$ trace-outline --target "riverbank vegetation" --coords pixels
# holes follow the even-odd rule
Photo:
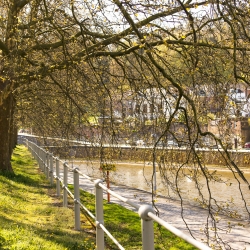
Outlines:
[[[0,202],[0,248],[8,250],[17,249],[48,249],[52,250],[81,249],[95,249],[95,233],[93,225],[87,217],[82,214],[81,221],[81,231],[79,232],[74,230],[74,212],[72,208],[73,203],[69,204],[69,208],[62,208],[62,200],[55,197],[55,187],[51,187],[43,174],[39,173],[39,169],[36,162],[32,159],[30,154],[24,146],[18,146],[15,150],[12,157],[12,165],[16,174],[0,174],[0,187],[1,191]],[[109,204],[104,201],[105,217],[105,224],[119,242],[127,249],[141,249],[141,238],[140,219],[137,213],[128,210],[117,204]],[[196,249],[167,231],[155,225],[156,239],[156,249],[185,249],[189,250]],[[89,209],[94,213],[94,196],[82,191],[81,196],[82,203],[86,204]],[[106,239],[107,243],[107,249],[117,249],[110,240]]]

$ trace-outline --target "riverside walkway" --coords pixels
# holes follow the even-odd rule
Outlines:
[[[216,228],[215,228],[207,210],[191,205],[183,203],[181,206],[179,201],[160,196],[156,198],[155,204],[157,208],[159,217],[174,227],[187,234],[190,233],[200,242],[204,241],[209,243],[210,247],[214,249],[234,249],[239,250],[241,249],[250,250],[250,224],[249,217],[246,221],[241,220],[237,220],[220,215],[216,216]],[[134,204],[139,204],[133,207],[139,207],[140,205],[151,204],[151,193],[138,189],[118,184],[120,186],[112,185],[110,189],[118,195],[130,200]],[[80,187],[85,191],[92,193],[94,193],[94,183],[88,179],[90,177],[82,177],[85,175],[80,175]],[[53,155],[49,154],[42,150],[39,154],[42,152],[43,166],[47,164],[47,168],[53,167]],[[66,181],[66,183],[73,184],[73,177],[72,173],[73,167],[80,167],[78,163],[74,164],[72,160],[72,169]],[[131,210],[135,210],[133,208],[129,207],[119,200],[112,196],[111,202],[119,204],[126,207]],[[213,245],[214,235],[216,229],[216,241],[222,244],[217,247],[218,244]],[[60,172],[58,168],[61,166],[57,163],[57,171]],[[50,159],[46,157],[46,154],[50,155]],[[209,237],[206,237],[206,232],[208,232]],[[64,167],[68,168],[67,163]],[[51,180],[53,183],[53,176],[51,175],[52,179]],[[217,192],[221,192],[220,188]],[[46,171],[47,175],[50,172]],[[60,178],[62,177],[59,173]],[[57,162],[59,162],[58,158]],[[208,230],[204,229],[208,228]]]
[[[209,216],[207,210],[187,204],[182,204],[182,207],[179,201],[170,199],[164,197],[158,196],[155,204],[159,212],[159,217],[173,226],[188,234],[189,230],[198,241],[203,241],[207,242],[206,236],[204,233],[207,226],[208,229],[210,246],[213,247],[212,242],[213,242],[214,232],[213,222]],[[215,246],[214,249],[235,249],[239,250],[242,249],[250,250],[250,224],[249,217],[247,221],[239,220],[235,220],[221,215],[216,217],[216,239],[223,241],[225,247],[221,248]],[[133,203],[137,203],[138,205],[151,204],[151,193],[138,189],[120,185],[118,186],[112,185],[110,189],[119,195],[125,198],[130,199]],[[94,193],[94,183],[90,181],[82,176],[80,176],[80,184],[82,189],[90,193]],[[129,207],[119,200],[111,196],[111,202],[120,204],[130,209],[135,210]],[[70,175],[67,183],[73,183],[72,172],[71,170],[71,177]],[[74,167],[80,167],[77,163]],[[52,164],[53,166],[53,158],[51,158]],[[73,169],[73,160],[72,162],[72,167]]]
[[[181,209],[180,202],[160,196],[156,200],[156,205],[159,212],[159,217],[163,219],[173,226],[186,233],[189,234],[186,224],[189,226],[190,230],[195,238],[200,241],[205,240],[205,235],[203,232],[205,226],[209,223],[209,228],[211,225],[211,219],[208,219],[208,214],[207,210],[187,204],[183,205],[184,209],[182,212]],[[228,244],[222,249],[250,250],[250,221],[234,220],[224,216],[219,216],[219,223],[217,223],[219,237]],[[120,195],[140,205],[145,204],[151,204],[151,193],[141,190],[121,185],[117,186],[112,184],[110,189]],[[80,186],[83,190],[94,194],[94,186],[92,182],[86,179],[80,178]],[[126,204],[125,204],[115,197],[111,196],[110,201],[112,203],[116,203],[136,212],[135,209]],[[212,240],[213,233],[210,229],[210,237]],[[183,220],[182,215],[185,219],[186,225]],[[105,193],[103,198],[106,198]],[[229,228],[229,223],[230,225],[230,231]]]

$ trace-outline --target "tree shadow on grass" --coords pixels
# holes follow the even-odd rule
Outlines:
[[[29,175],[23,174],[18,173],[18,174],[11,172],[4,171],[0,171],[0,176],[2,176],[6,178],[6,180],[8,180],[12,182],[14,182],[25,185],[30,186],[36,187],[40,185],[42,181],[40,178],[35,179],[28,176]]]
[[[10,239],[8,235],[17,233],[16,237],[16,241],[20,242],[24,245],[30,244],[30,247],[33,249],[39,245],[42,245],[44,240],[55,243],[55,245],[59,245],[69,250],[79,250],[81,249],[90,250],[94,249],[95,238],[89,234],[83,231],[79,232],[74,231],[70,232],[69,231],[65,232],[60,229],[55,229],[47,228],[46,225],[42,228],[40,228],[35,225],[29,225],[25,223],[21,222],[16,222],[15,220],[7,219],[6,217],[0,216],[0,220],[2,224],[2,228],[6,232],[0,231],[0,248],[8,246],[9,248],[4,249],[11,249],[11,246],[16,244],[15,240]],[[37,238],[35,241],[21,236],[26,230],[31,232],[30,238],[34,237],[33,234],[35,234]],[[27,247],[22,249],[28,249]],[[39,237],[41,240],[40,242]]]

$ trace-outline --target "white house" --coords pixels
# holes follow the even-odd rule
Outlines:
[[[162,117],[168,118],[174,113],[178,98],[178,92],[173,88],[169,88],[168,90],[161,88],[148,88],[137,93],[132,103],[133,115],[134,116],[141,120],[153,120]],[[185,106],[185,103],[182,99],[181,104]]]

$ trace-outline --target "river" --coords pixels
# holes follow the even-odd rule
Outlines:
[[[175,199],[179,199],[179,197],[174,190],[170,188],[172,180],[174,182],[176,172],[172,170],[164,171],[170,181],[170,183],[162,179],[160,171],[156,167],[156,178],[152,178],[153,170],[152,164],[120,162],[115,164],[116,166],[116,172],[110,172],[110,180],[115,183],[125,185],[147,191],[152,191],[152,185],[158,195],[167,196]],[[249,220],[249,215],[245,207],[246,206],[250,210],[250,191],[246,183],[241,180],[237,174],[238,182],[234,177],[232,172],[221,167],[213,167],[208,169],[210,173],[216,171],[216,175],[217,181],[210,180],[209,184],[210,192],[215,200],[223,207],[225,211],[230,211],[234,210],[238,217],[244,220]],[[197,188],[197,184],[192,177],[193,172],[188,169],[184,169],[178,182],[179,184],[178,188],[183,199],[191,204],[197,204],[198,200],[195,203],[195,199],[200,198]],[[101,178],[103,177],[103,173],[99,169],[99,163],[95,162],[84,162],[76,159],[74,163],[75,166],[79,167],[82,172],[90,176]],[[199,180],[199,187],[205,198],[208,198],[208,190],[206,184],[206,179],[200,175]],[[250,183],[250,170],[245,170],[244,173],[246,178]],[[244,194],[245,201],[243,201],[241,193]],[[241,188],[241,192],[239,189],[239,184]]]

